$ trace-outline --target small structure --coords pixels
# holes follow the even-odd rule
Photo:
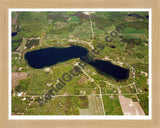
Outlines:
[[[80,91],[80,95],[85,95],[86,93],[86,91]]]
[[[23,92],[19,92],[21,93],[17,92],[17,96],[20,97],[23,95]]]
[[[27,99],[25,98],[21,99],[24,101]]]

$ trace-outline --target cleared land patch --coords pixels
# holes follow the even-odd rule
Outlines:
[[[19,80],[24,79],[28,78],[27,77],[27,73],[25,72],[12,72],[12,90],[18,85],[19,81]]]
[[[82,76],[81,79],[78,80],[78,84],[81,85],[87,80],[86,76]]]
[[[80,113],[80,115],[103,115],[103,107],[101,102],[101,98],[100,100],[99,96],[93,95],[89,95],[88,98],[89,104],[89,108],[87,109],[79,109]]]
[[[132,99],[124,97],[125,96],[119,95],[119,98],[122,109],[124,115],[145,115],[145,114],[142,108],[138,102],[133,102]]]

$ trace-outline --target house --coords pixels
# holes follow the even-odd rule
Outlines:
[[[21,93],[17,92],[17,96],[20,97],[23,95],[23,92],[19,92]]]

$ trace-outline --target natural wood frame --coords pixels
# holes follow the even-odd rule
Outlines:
[[[160,53],[158,41],[160,41],[160,35],[159,37],[160,32],[159,27],[160,29],[160,1],[158,0],[117,0],[113,1],[109,0],[72,0],[66,1],[68,0],[33,0],[35,1],[29,0],[0,0],[0,87],[1,85],[0,94],[0,102],[1,100],[0,109],[0,128],[19,128],[23,127],[24,128],[28,127],[32,128],[39,127],[48,127],[46,128],[55,127],[67,128],[71,127],[78,128],[84,127],[89,128],[100,127],[104,128],[109,127],[120,127],[118,128],[127,127],[137,128],[140,127],[151,128],[156,128],[160,127],[160,118],[158,117],[160,114],[160,87],[159,89],[160,83],[159,75],[160,68],[158,68],[160,61],[159,57]],[[9,42],[8,33],[8,14],[9,8],[151,8],[152,10],[152,120],[9,120],[8,117],[8,54],[8,40]]]

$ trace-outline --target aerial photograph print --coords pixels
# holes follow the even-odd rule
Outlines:
[[[110,116],[131,116],[149,116],[150,110],[149,104],[150,100],[150,88],[149,59],[150,61],[149,50],[150,44],[149,37],[149,17],[150,19],[149,11],[144,10],[136,11],[129,10],[123,11],[108,11],[103,10],[99,11],[95,10],[42,10],[25,10],[12,10],[10,13],[10,37],[11,39],[9,43],[10,47],[10,56],[11,60],[10,69],[11,80],[10,85],[10,106],[11,116],[22,116],[24,117],[28,115],[33,116],[65,116],[66,119],[69,116],[101,116],[105,117]]]

